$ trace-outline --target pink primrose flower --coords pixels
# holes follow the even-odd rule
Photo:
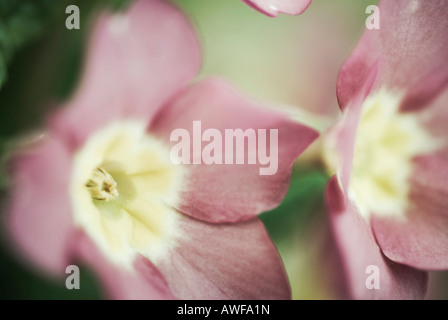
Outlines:
[[[384,0],[379,3],[380,29],[365,30],[361,40],[340,72],[337,91],[340,106],[343,112],[343,119],[331,129],[327,139],[327,162],[338,171],[330,182],[327,191],[327,200],[334,232],[339,246],[351,293],[354,298],[379,298],[396,299],[423,298],[426,290],[427,276],[425,270],[448,269],[448,214],[447,190],[448,166],[447,114],[448,92],[448,3],[444,1],[428,1]],[[369,276],[375,269],[378,273],[377,281]]]
[[[316,132],[277,113],[259,108],[256,103],[243,97],[222,80],[208,79],[189,85],[199,70],[201,60],[198,42],[189,23],[183,14],[165,1],[138,0],[124,13],[103,13],[96,22],[88,47],[85,67],[79,85],[72,98],[57,112],[49,117],[46,133],[39,141],[17,152],[11,160],[12,189],[8,209],[7,228],[16,244],[31,262],[52,274],[63,275],[67,266],[78,261],[86,262],[100,277],[110,298],[123,299],[289,299],[290,291],[284,268],[277,252],[257,214],[275,207],[280,203],[288,188],[291,169],[295,159],[317,136]],[[182,128],[192,139],[192,160],[198,160],[197,145],[207,139],[194,129],[199,122],[203,132],[213,133],[203,145],[202,157],[211,138],[224,137],[226,130],[278,130],[278,140],[267,140],[257,148],[247,142],[244,151],[248,158],[262,151],[266,153],[278,141],[278,167],[268,175],[261,175],[259,170],[266,167],[265,163],[219,164],[216,155],[209,155],[216,163],[174,164],[171,152],[178,142],[173,141],[172,132]]]

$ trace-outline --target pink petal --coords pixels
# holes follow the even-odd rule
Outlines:
[[[165,1],[151,0],[137,0],[128,11],[120,15],[104,14],[99,17],[92,34],[88,47],[87,59],[83,76],[76,94],[68,104],[68,110],[64,110],[50,122],[64,139],[76,147],[83,143],[90,134],[100,127],[116,119],[131,118],[150,118],[161,105],[196,75],[200,64],[200,55],[198,43],[191,26],[183,14]]]
[[[344,201],[337,198],[342,194],[335,175],[330,181],[327,188],[326,197],[328,207],[330,212],[330,219],[333,227],[333,231],[338,245],[345,270],[349,288],[352,298],[359,299],[423,299],[425,294],[427,282],[427,273],[393,262],[384,256],[374,238],[370,227],[364,219],[358,214],[353,206],[348,205],[345,210],[341,210],[340,203]],[[379,270],[380,289],[368,289],[366,285],[366,280],[372,272],[366,273],[369,266],[376,266]]]
[[[161,262],[158,266],[168,282],[173,293],[177,297],[183,299],[207,299],[211,300],[228,299],[236,300],[243,299],[290,299],[290,291],[286,275],[280,257],[265,230],[263,225],[257,218],[249,221],[235,224],[221,224],[217,225],[204,223],[182,215],[179,225],[185,234],[179,240],[179,245],[170,254],[168,259]]]
[[[250,6],[271,17],[277,17],[278,13],[282,13],[292,15],[298,15],[304,12],[308,7],[311,3],[311,0],[242,0]]]
[[[347,192],[351,174],[353,161],[355,140],[359,121],[362,111],[363,104],[371,89],[375,81],[377,74],[377,65],[373,65],[369,75],[358,93],[354,97],[349,107],[349,110],[346,110],[344,117],[337,125],[329,130],[339,130],[337,134],[336,148],[340,157],[341,168],[339,174],[341,181],[343,190]]]
[[[403,88],[408,90],[414,87],[429,75],[442,69],[446,69],[446,62],[448,58],[448,43],[446,35],[448,31],[448,6],[445,0],[427,1],[416,1],[399,0],[395,1],[381,1],[379,6],[380,10],[380,30],[370,30],[366,29],[357,47],[341,70],[338,85],[338,96],[341,107],[345,107],[363,83],[372,65],[377,61],[381,62],[379,72],[378,83],[391,88]]]
[[[245,164],[232,165],[216,164],[209,165],[205,164],[184,165],[189,173],[182,190],[181,197],[178,204],[172,204],[181,212],[204,221],[215,222],[228,222],[246,220],[261,212],[271,209],[279,204],[287,191],[293,162],[298,156],[318,135],[316,131],[296,123],[277,113],[259,108],[253,103],[248,101],[227,84],[217,79],[210,79],[195,85],[183,92],[170,104],[163,108],[149,129],[172,146],[178,142],[169,142],[170,133],[175,129],[183,128],[189,131],[192,140],[193,135],[192,131],[193,121],[200,120],[202,124],[202,132],[209,128],[215,128],[221,132],[222,138],[226,129],[269,129],[278,129],[278,171],[272,175],[260,175],[259,168],[264,166],[249,164],[246,158]],[[245,155],[256,150],[247,150],[247,143]]]
[[[448,87],[448,68],[444,68],[442,67],[437,70],[433,70],[429,74],[425,76],[410,89],[405,97],[402,102],[401,107],[401,111],[417,111],[429,106],[433,107],[435,101],[441,94],[443,91],[446,94]],[[445,97],[444,101],[447,101]]]
[[[84,232],[78,231],[73,247],[76,257],[87,263],[101,279],[107,295],[115,299],[290,299],[290,292],[288,282],[280,257],[260,221],[256,219],[236,224],[227,224],[215,225],[201,222],[183,215],[179,214],[178,225],[182,231],[175,248],[170,251],[166,258],[154,264],[142,256],[138,256],[134,264],[135,270],[127,270],[119,266],[112,265],[101,253]]]
[[[69,255],[68,248],[73,227],[68,189],[71,172],[71,160],[66,149],[58,140],[48,137],[34,146],[21,152],[14,157],[12,164],[12,178],[13,185],[9,202],[7,221],[8,231],[27,256],[40,267],[55,273],[63,274],[68,263]]]
[[[121,267],[112,265],[99,251],[84,232],[78,231],[75,250],[77,257],[88,264],[96,273],[100,278],[104,286],[106,295],[111,298],[124,300],[125,299],[146,299],[157,300],[161,299],[170,300],[175,299],[171,293],[165,280],[156,267],[148,260],[142,257],[137,258],[134,265],[135,270],[128,270]]]
[[[448,109],[446,108],[448,100],[448,90],[445,90],[436,96],[429,98],[431,99],[430,108],[426,108],[422,110],[418,114],[419,119],[421,124],[423,124],[425,130],[434,137],[435,140],[446,142],[439,148],[438,153],[448,162],[448,142],[447,144],[448,128],[447,124],[448,122]]]
[[[384,253],[392,260],[418,268],[431,270],[448,269],[448,254],[447,250],[448,244],[448,213],[448,189],[446,183],[448,176],[448,162],[439,156],[433,155],[418,158],[414,161],[416,168],[411,180],[410,205],[405,220],[394,220],[389,218],[373,217],[373,226],[376,237]]]

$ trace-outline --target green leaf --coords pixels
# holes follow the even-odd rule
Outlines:
[[[321,212],[318,207],[323,205],[323,198],[324,190],[328,180],[327,174],[317,169],[312,170],[300,171],[296,168],[293,172],[289,189],[282,203],[276,208],[260,215],[260,219],[262,220],[275,243],[279,243],[286,238],[292,233],[299,231],[307,226],[307,219],[310,219],[314,212]]]

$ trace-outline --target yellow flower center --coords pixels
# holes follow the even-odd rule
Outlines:
[[[381,90],[366,99],[364,103],[356,135],[353,163],[353,168],[349,186],[349,198],[356,203],[361,214],[366,217],[372,213],[380,215],[391,215],[395,217],[403,217],[409,202],[408,198],[410,189],[409,178],[412,173],[412,158],[436,149],[437,145],[436,140],[427,133],[414,113],[403,113],[398,111],[403,96],[395,93]]]
[[[119,196],[117,188],[117,184],[111,175],[107,171],[102,168],[95,168],[93,172],[91,177],[86,184],[89,191],[93,200],[102,201],[109,201],[114,199]]]
[[[410,189],[409,178],[412,173],[413,167],[412,161],[414,157],[436,150],[441,144],[423,128],[415,113],[403,113],[398,111],[403,95],[382,89],[369,96],[364,102],[356,134],[353,159],[353,166],[349,183],[348,196],[352,203],[355,203],[360,214],[367,219],[373,213],[380,215],[394,216],[396,218],[403,218],[409,203],[408,198]],[[329,169],[340,168],[340,159],[335,156],[335,149],[336,135],[330,134],[326,142],[324,153],[324,159]],[[332,132],[337,134],[338,130]]]
[[[75,156],[70,190],[75,221],[77,225],[85,231],[100,249],[111,261],[130,268],[136,254],[140,254],[155,262],[164,256],[168,248],[176,245],[176,238],[179,233],[176,223],[178,213],[172,208],[177,200],[179,181],[183,175],[182,167],[171,163],[168,149],[160,142],[145,131],[145,125],[138,122],[129,121],[113,124],[93,134]]]

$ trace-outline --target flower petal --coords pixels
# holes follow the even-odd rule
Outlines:
[[[182,299],[230,299],[234,300],[245,299],[290,299],[290,291],[286,275],[280,257],[266,232],[262,223],[256,218],[249,221],[233,224],[223,224],[217,225],[204,223],[182,215],[179,223],[184,235],[179,239],[180,243],[170,254],[167,259],[157,264],[169,284],[172,291],[175,296]]]
[[[446,125],[448,121],[448,110],[446,107],[448,99],[448,90],[445,90],[439,94],[435,97],[431,98],[430,108],[426,108],[417,114],[420,122],[428,133],[435,139],[433,140],[440,144],[438,152],[444,159],[448,160],[448,145],[447,141],[448,131],[448,126]]]
[[[78,259],[88,263],[100,278],[105,288],[105,292],[110,298],[123,300],[126,299],[146,299],[157,300],[161,299],[170,300],[175,299],[171,293],[165,280],[155,266],[148,260],[142,257],[138,257],[134,264],[135,270],[129,270],[121,268],[112,264],[103,256],[85,233],[79,230],[76,237],[77,238],[75,251]]]
[[[394,261],[407,264],[417,268],[430,270],[448,269],[448,253],[446,249],[448,245],[448,214],[446,209],[448,205],[448,190],[446,183],[448,176],[448,162],[439,156],[434,155],[430,156],[423,156],[415,159],[415,171],[411,180],[410,200],[411,204],[405,218],[396,220],[389,218],[373,215],[372,222],[375,235],[385,255]]]
[[[271,17],[277,17],[278,14],[281,13],[292,15],[298,15],[304,12],[308,7],[311,3],[311,0],[242,0],[250,6]]]
[[[428,1],[418,0],[414,1],[398,0],[396,1],[381,1],[379,5],[380,13],[380,29],[366,30],[356,48],[341,70],[338,85],[338,95],[340,106],[344,108],[362,85],[372,64],[376,61],[380,61],[379,75],[377,84],[385,85],[389,88],[403,88],[407,91],[423,81],[425,77],[446,67],[446,62],[448,58],[448,41],[446,41],[446,34],[448,30],[448,22],[445,18],[448,14],[448,6],[445,0]],[[427,93],[427,89],[421,93]]]
[[[349,204],[342,212],[340,204],[344,201],[336,198],[342,194],[335,175],[329,182],[326,193],[327,204],[330,212],[330,218],[332,225],[334,234],[339,247],[348,282],[349,289],[353,298],[358,299],[423,299],[425,294],[427,282],[427,273],[393,262],[384,256],[374,238],[370,227],[366,221],[357,213],[355,208]],[[372,271],[366,269],[370,266],[377,267],[379,272],[379,289],[367,289],[367,280]]]
[[[339,169],[338,176],[340,179],[342,185],[342,189],[347,195],[352,169],[356,135],[364,101],[371,90],[377,75],[377,65],[373,65],[372,69],[369,71],[369,75],[358,93],[355,95],[353,100],[348,108],[345,112],[343,119],[329,130],[330,135],[334,132],[336,136],[333,147],[339,156]]]
[[[149,130],[159,136],[171,147],[178,143],[169,141],[171,132],[176,129],[183,128],[189,132],[190,139],[194,139],[193,122],[197,120],[201,121],[202,132],[210,128],[218,129],[224,141],[226,129],[267,129],[266,140],[269,141],[269,129],[278,129],[278,167],[276,173],[271,175],[260,175],[260,169],[269,165],[249,164],[247,158],[243,164],[196,164],[184,165],[188,173],[188,177],[185,181],[178,202],[170,204],[183,213],[204,221],[215,222],[228,222],[246,220],[261,212],[271,209],[280,203],[287,191],[293,162],[298,156],[318,135],[314,130],[289,120],[280,114],[259,108],[254,104],[245,99],[226,83],[216,79],[210,79],[195,85],[183,92],[157,115]],[[256,146],[250,149],[245,142],[245,154],[257,154]],[[225,148],[222,159],[224,163],[225,154],[230,148]],[[275,153],[271,162],[275,162]],[[269,142],[267,147],[268,151],[271,145]],[[223,140],[222,147],[226,146]]]
[[[437,70],[433,70],[429,75],[422,77],[420,81],[409,90],[403,100],[400,107],[402,111],[417,111],[430,106],[433,108],[435,100],[443,95],[442,91],[445,95],[445,102],[446,100],[446,94],[448,91],[448,68],[444,68],[442,67]],[[446,110],[444,110],[446,114]]]
[[[37,145],[23,151],[15,156],[12,163],[12,179],[13,184],[8,211],[7,224],[12,237],[26,254],[41,267],[55,273],[63,274],[68,263],[70,239],[71,234],[74,229],[68,192],[69,180],[71,173],[71,161],[67,151],[59,140],[47,137]]]
[[[161,105],[195,76],[200,66],[200,54],[198,42],[189,23],[184,15],[167,2],[155,0],[138,0],[126,12],[118,14],[104,14],[99,17],[90,40],[84,74],[77,91],[68,106],[69,110],[63,110],[50,121],[52,125],[64,139],[76,147],[83,143],[93,131],[117,118],[150,118]]]

